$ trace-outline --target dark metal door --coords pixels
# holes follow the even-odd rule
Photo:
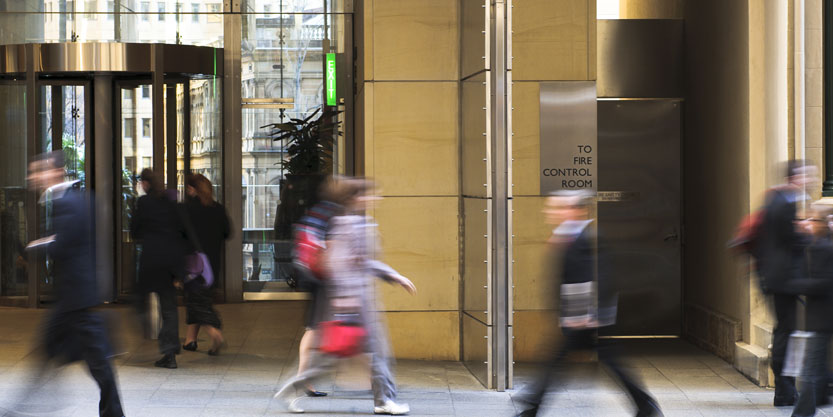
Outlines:
[[[598,139],[599,199],[598,212],[600,240],[603,256],[602,261],[607,263],[610,278],[619,291],[619,308],[615,335],[679,335],[681,331],[681,142],[682,121],[680,100],[599,100],[598,105]]]

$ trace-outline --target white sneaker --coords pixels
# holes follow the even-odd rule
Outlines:
[[[374,406],[374,414],[404,415],[409,414],[410,409],[407,403],[398,404],[391,400],[387,400],[383,406]]]
[[[303,413],[306,411],[298,405],[302,397],[296,395],[291,401],[288,397],[290,396],[290,391],[295,389],[291,384],[287,384],[278,391],[274,396],[275,399],[279,400],[288,411],[292,413]]]
[[[299,403],[302,397],[297,397],[288,403],[287,408],[289,412],[298,414],[300,413],[304,413],[305,411],[304,409],[300,407],[298,403]]]

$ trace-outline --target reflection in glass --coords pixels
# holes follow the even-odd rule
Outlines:
[[[222,88],[220,79],[212,78],[213,79],[195,80],[190,81],[191,124],[190,129],[191,147],[191,172],[205,175],[214,185],[214,193],[217,200],[222,201],[222,113],[221,100]]]
[[[130,234],[130,224],[134,207],[140,191],[135,177],[145,168],[151,168],[153,164],[153,142],[151,137],[140,135],[139,126],[136,120],[149,120],[151,132],[153,124],[152,109],[152,91],[147,87],[148,97],[144,98],[142,93],[147,85],[121,88],[119,94],[121,112],[120,119],[122,127],[120,140],[121,152],[120,175],[120,193],[121,229],[120,233],[121,257],[121,293],[131,293],[134,287],[140,250],[134,243]]]
[[[0,157],[0,297],[25,296],[28,288],[27,270],[33,264],[23,249],[28,241],[26,230],[26,186],[27,164],[25,98],[25,84],[0,84],[0,133],[0,149],[4,149]]]
[[[67,181],[80,181],[81,188],[86,186],[86,133],[85,85],[44,85],[39,88],[40,98],[38,116],[40,127],[38,153],[62,150],[65,158]],[[54,288],[52,260],[43,254],[36,254],[38,261],[38,276],[39,294],[49,298]],[[38,205],[38,231],[39,237],[52,234],[52,201],[50,192],[46,192],[43,197],[43,202]]]
[[[255,0],[246,3],[243,38],[241,56],[242,98],[278,98],[293,99],[292,109],[243,108],[242,174],[243,188],[243,263],[244,291],[262,291],[262,281],[283,281],[287,279],[291,261],[290,252],[291,242],[287,239],[277,239],[275,235],[275,223],[281,192],[281,185],[287,180],[282,164],[286,156],[283,143],[273,141],[269,135],[270,131],[260,127],[268,124],[297,118],[304,119],[321,106],[323,99],[323,41],[325,34],[324,1],[288,0],[281,2]],[[333,19],[342,20],[340,15],[328,15],[329,38],[334,38]],[[333,47],[338,44],[338,40],[332,40]]]

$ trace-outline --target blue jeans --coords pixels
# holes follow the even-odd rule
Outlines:
[[[831,335],[830,333],[817,333],[817,335],[807,340],[807,350],[803,366],[802,375],[798,379],[800,388],[798,398],[791,417],[810,417],[815,415],[816,405],[822,401],[825,397],[828,377],[827,366],[828,346]]]

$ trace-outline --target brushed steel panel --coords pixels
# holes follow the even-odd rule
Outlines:
[[[6,45],[4,46],[0,46],[0,74],[26,73],[26,62],[25,47],[22,45]]]
[[[477,198],[463,198],[464,212],[464,250],[463,289],[464,293],[463,300],[463,309],[466,313],[487,324],[491,323],[488,310],[490,295],[491,270],[489,262],[490,258],[490,237],[488,231],[488,200]]]
[[[491,388],[491,375],[490,358],[491,353],[489,336],[490,334],[490,327],[466,314],[463,314],[462,325],[462,350],[463,356],[462,360],[464,364],[475,377],[487,388]]]
[[[488,100],[487,72],[483,72],[462,82],[461,83],[461,113],[462,165],[462,188],[464,196],[486,197],[488,192],[489,174],[489,136],[490,130],[488,126],[490,104]]]
[[[162,49],[164,66],[163,70],[167,73],[178,73],[223,76],[224,56],[223,49],[186,45],[119,43],[46,43],[33,45],[35,72],[118,72],[147,73],[152,72],[152,51],[154,47]],[[25,71],[22,45],[7,45],[0,48],[0,73]]]
[[[596,190],[598,185],[596,153],[597,135],[597,118],[596,85],[595,81],[559,81],[540,83],[540,191],[543,196],[554,191],[566,189],[583,189]],[[576,157],[590,157],[589,163],[576,162]]]
[[[684,29],[683,20],[659,19],[641,20],[626,19],[622,20],[597,20],[597,46],[598,50],[597,89],[599,97],[677,98],[684,96],[684,80],[683,67]]]

